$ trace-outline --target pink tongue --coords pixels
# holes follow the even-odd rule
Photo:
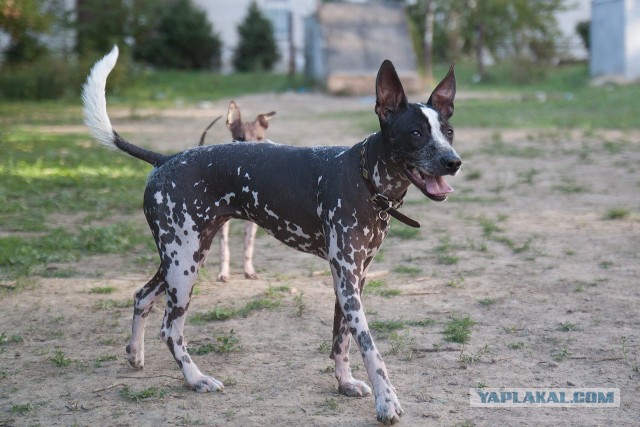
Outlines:
[[[442,178],[444,177],[425,176],[425,180],[427,192],[432,195],[439,195],[453,192],[455,190]]]

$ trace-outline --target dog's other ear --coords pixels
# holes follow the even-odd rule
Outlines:
[[[256,122],[260,124],[264,129],[267,129],[269,125],[268,121],[277,113],[274,111],[265,114],[261,114],[256,117]]]
[[[447,74],[441,82],[436,86],[431,95],[427,104],[435,108],[447,121],[453,114],[454,110],[454,106],[453,102],[456,94],[456,81],[454,69],[454,64],[452,64]]]
[[[237,106],[234,101],[230,101],[229,106],[226,123],[227,128],[231,130],[233,126],[237,126],[241,124],[241,115],[239,110]]]
[[[375,111],[381,121],[385,121],[398,111],[407,107],[408,101],[399,78],[393,65],[390,60],[385,60],[381,65],[376,78],[376,100]]]

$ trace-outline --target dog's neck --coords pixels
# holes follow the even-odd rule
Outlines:
[[[410,182],[401,169],[392,159],[390,149],[385,142],[381,132],[377,132],[364,140],[361,144],[365,146],[365,150],[364,154],[369,175],[369,178],[374,185],[377,191],[391,200],[395,200],[400,201],[404,196],[410,184]]]

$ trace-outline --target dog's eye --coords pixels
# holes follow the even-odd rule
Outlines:
[[[411,135],[416,136],[420,136],[422,135],[420,131],[418,130],[413,130],[411,133]]]
[[[447,129],[446,132],[447,136],[452,137],[454,133],[453,129],[451,128]]]

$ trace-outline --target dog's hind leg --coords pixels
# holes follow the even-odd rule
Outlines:
[[[185,213],[185,221],[181,228],[174,229],[176,235],[183,235],[178,244],[167,248],[169,253],[173,252],[174,256],[166,266],[166,305],[161,332],[161,336],[181,369],[187,383],[198,392],[206,392],[219,390],[223,388],[223,384],[214,378],[203,374],[192,360],[187,350],[187,344],[183,334],[186,314],[188,310],[194,285],[196,281],[199,268],[203,265],[213,238],[220,227],[227,221],[229,217],[221,217],[214,219],[200,235],[199,239],[195,237],[194,231],[196,227]]]
[[[144,365],[144,332],[146,319],[154,304],[158,297],[165,293],[166,283],[162,274],[162,268],[159,268],[151,280],[141,288],[134,293],[134,310],[132,326],[132,333],[130,341],[126,348],[127,358],[132,367],[142,369]]]
[[[253,264],[253,256],[256,232],[258,227],[255,223],[251,222],[247,222],[245,226],[244,253],[244,269],[245,277],[249,279],[258,279],[259,277],[255,271]]]

